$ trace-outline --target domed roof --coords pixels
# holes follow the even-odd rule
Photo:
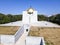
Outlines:
[[[34,10],[33,8],[29,8],[27,11],[28,14],[33,14]]]

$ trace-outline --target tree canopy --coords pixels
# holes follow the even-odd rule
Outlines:
[[[48,17],[47,16],[38,14],[38,21],[47,21],[48,19]]]
[[[7,15],[0,13],[0,24],[2,24],[12,22],[22,20],[22,15],[21,14],[19,15],[15,15],[9,14]]]
[[[55,14],[57,15],[53,15],[49,17],[49,21],[55,23],[59,24],[60,26],[60,14]]]
[[[7,15],[0,13],[0,24],[3,24],[11,22],[19,21],[20,20],[21,22],[22,18],[22,14],[17,15],[7,14]],[[55,23],[60,25],[60,14],[56,14],[49,17],[48,17],[44,15],[38,14],[37,18],[38,16],[38,21],[47,21]]]

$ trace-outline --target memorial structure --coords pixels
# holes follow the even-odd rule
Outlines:
[[[22,21],[18,21],[5,24],[0,24],[0,45],[45,45],[44,37],[40,37],[36,36],[38,37],[34,36],[30,36],[28,35],[32,26],[41,27],[60,27],[59,25],[51,23],[52,22],[42,21],[38,21],[38,19],[37,14],[38,14],[36,10],[32,8],[30,8],[25,11],[23,11],[22,17]],[[3,28],[3,29],[2,30],[2,28]],[[32,41],[32,42],[31,43],[31,41]]]

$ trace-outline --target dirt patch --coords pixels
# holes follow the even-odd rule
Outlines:
[[[60,45],[60,28],[58,27],[33,27],[32,25],[30,32],[29,31],[29,36],[37,36],[44,37],[46,44],[47,45]]]
[[[18,26],[0,26],[0,36],[1,34],[4,35],[12,35],[16,33],[20,27]]]

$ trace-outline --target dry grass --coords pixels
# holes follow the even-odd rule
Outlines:
[[[0,26],[0,36],[1,34],[4,35],[12,35],[16,33],[19,28],[19,26]]]
[[[56,27],[31,27],[31,31],[29,33],[30,36],[43,36],[45,40],[46,44],[47,45],[60,45],[60,28]]]

